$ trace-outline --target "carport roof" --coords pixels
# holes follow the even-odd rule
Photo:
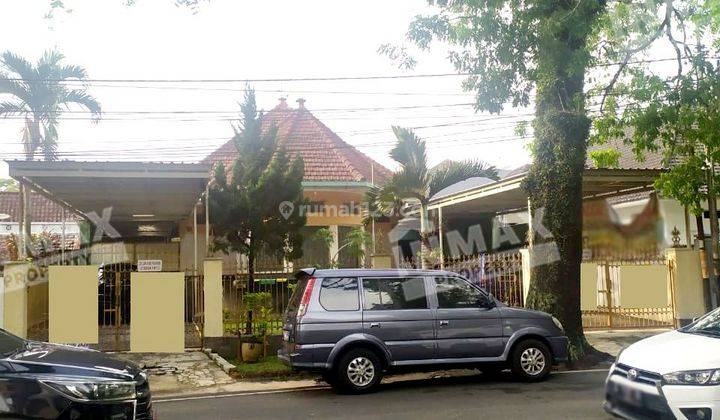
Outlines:
[[[429,208],[434,209],[442,207],[443,215],[459,214],[504,213],[527,208],[528,198],[520,183],[528,173],[524,172],[492,183],[482,185],[431,201]],[[604,198],[652,190],[654,182],[663,171],[659,169],[601,169],[587,168],[583,176],[583,199]]]
[[[112,208],[112,221],[177,221],[187,218],[191,213],[194,205],[205,189],[210,173],[210,165],[190,163],[124,162],[38,161],[8,161],[10,176],[20,181],[29,183],[33,189],[53,200],[82,215],[95,211],[100,215],[106,208]]]

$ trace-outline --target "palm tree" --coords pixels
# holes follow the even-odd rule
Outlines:
[[[421,258],[422,268],[427,268],[430,248],[429,238],[430,234],[428,215],[428,205],[431,197],[443,189],[458,182],[474,177],[485,177],[495,180],[499,178],[496,168],[478,160],[471,160],[459,162],[452,162],[432,169],[428,168],[425,141],[418,137],[412,130],[396,126],[392,128],[398,142],[390,152],[390,157],[400,165],[400,170],[394,173],[389,182],[382,186],[374,186],[365,194],[371,216],[376,218],[378,214],[397,214],[401,206],[409,204],[419,205],[420,216]]]
[[[23,58],[9,51],[4,52],[0,59],[0,97],[7,95],[8,99],[0,102],[0,117],[15,117],[24,118],[24,126],[22,132],[22,141],[26,160],[33,160],[39,151],[47,161],[57,159],[58,124],[60,115],[74,105],[87,109],[96,121],[101,117],[101,106],[87,91],[87,86],[83,83],[73,86],[67,82],[84,82],[87,78],[86,72],[82,67],[62,64],[64,56],[56,50],[50,50],[45,52],[35,66]],[[20,189],[24,217],[21,221],[23,244],[20,248],[21,256],[25,255],[30,235],[30,193],[22,183]]]

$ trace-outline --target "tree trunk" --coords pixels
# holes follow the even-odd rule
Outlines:
[[[603,6],[602,2],[588,2],[581,5],[557,2],[544,18],[555,21],[540,38],[537,56],[540,78],[536,87],[536,113],[533,125],[535,140],[533,151],[533,163],[523,185],[529,196],[533,219],[531,237],[532,277],[526,306],[550,313],[561,321],[570,342],[570,356],[572,361],[581,358],[589,347],[583,332],[580,305],[580,270],[582,255],[582,178],[585,165],[590,124],[584,105],[584,85],[585,69],[579,62],[579,57],[586,56],[586,44],[593,24]]]
[[[427,269],[431,267],[430,258],[430,251],[429,234],[430,236],[429,228],[429,224],[427,204],[421,202],[420,213],[420,256],[421,269]]]

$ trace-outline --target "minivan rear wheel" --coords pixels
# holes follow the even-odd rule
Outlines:
[[[382,378],[382,367],[378,356],[373,351],[365,349],[354,349],[346,353],[341,359],[337,366],[335,378],[338,378],[332,385],[338,391],[356,394],[364,393],[372,391],[379,383]]]
[[[548,376],[552,367],[552,357],[548,348],[544,343],[538,340],[530,339],[521,342],[513,349],[511,364],[514,376],[521,380],[528,382],[534,382],[543,380]]]

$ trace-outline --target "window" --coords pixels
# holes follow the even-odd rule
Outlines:
[[[435,278],[438,308],[473,308],[478,307],[478,300],[483,293],[463,279],[450,277]]]
[[[427,300],[423,278],[369,278],[363,280],[364,310],[391,310],[414,309],[427,309]]]
[[[324,278],[322,282],[319,301],[323,308],[329,311],[357,311],[359,307],[357,278]]]

